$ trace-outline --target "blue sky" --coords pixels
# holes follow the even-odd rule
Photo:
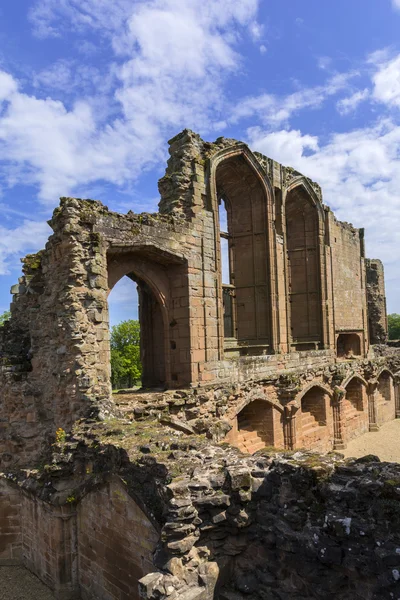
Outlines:
[[[300,170],[323,185],[324,201],[333,208],[340,219],[366,228],[367,256],[381,258],[385,263],[389,312],[400,311],[400,0],[336,0],[330,3],[319,0],[126,0],[22,0],[1,3],[0,12],[0,312],[8,308],[10,287],[20,275],[19,257],[42,248],[50,231],[46,224],[61,195],[97,198],[114,210],[155,211],[158,202],[157,181],[164,172],[168,139],[187,126],[211,141],[222,135],[246,141],[251,147]],[[131,282],[121,282],[111,295],[112,322],[135,315],[135,288]]]

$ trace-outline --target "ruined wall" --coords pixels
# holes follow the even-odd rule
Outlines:
[[[374,457],[344,462],[333,456],[322,457],[299,452],[282,460],[260,455],[250,461],[228,459],[225,469],[218,469],[218,453],[208,459],[207,468],[168,486],[175,500],[168,513],[168,520],[175,522],[174,536],[166,524],[164,528],[164,548],[171,558],[163,563],[163,571],[150,574],[141,581],[142,597],[147,598],[166,598],[165,585],[175,585],[179,595],[190,594],[190,598],[230,599],[303,598],[307,600],[366,598],[370,600],[391,600],[398,593],[400,561],[398,551],[400,540],[398,531],[400,470],[398,465],[380,464]],[[178,522],[182,527],[182,537],[177,540]],[[188,536],[188,524],[193,525]]]
[[[386,298],[385,294],[384,277],[384,270],[382,262],[377,259],[366,259],[366,276],[367,288],[368,316],[369,335],[371,344],[381,344],[386,342],[388,330],[387,321]]]
[[[73,507],[69,504],[62,507],[52,506],[42,501],[34,495],[28,494],[23,494],[22,499],[20,525],[23,545],[22,550],[22,564],[38,576],[41,581],[54,591],[58,597],[67,599],[73,598],[78,587],[76,541],[76,530]]]
[[[172,388],[251,382],[255,384],[282,371],[306,367],[327,368],[337,360],[335,332],[356,331],[365,356],[368,349],[365,320],[363,252],[359,231],[328,216],[329,228],[319,186],[299,173],[251,151],[245,144],[222,137],[210,144],[187,129],[170,141],[170,156],[165,175],[160,181],[160,212],[156,214],[115,214],[99,202],[63,197],[50,222],[53,232],[43,252],[24,258],[24,276],[13,290],[12,319],[0,332],[1,381],[0,386],[1,421],[0,456],[4,469],[17,461],[27,464],[39,456],[48,436],[53,437],[57,427],[70,432],[76,419],[109,415],[113,410],[110,381],[110,358],[107,294],[125,274],[135,280],[149,301],[141,304],[145,382]],[[236,322],[237,338],[225,343],[218,204],[224,196],[231,205],[231,234],[237,247],[232,299]],[[306,235],[291,227],[290,206],[295,206],[299,198],[307,209]],[[383,293],[383,272],[376,267],[379,295]],[[353,358],[346,346],[340,360]]]
[[[332,276],[334,321],[336,333],[356,331],[360,332],[362,353],[364,354],[367,347],[364,340],[364,333],[367,329],[366,314],[365,268],[363,254],[363,230],[359,230],[346,223],[342,223],[336,220],[332,213],[328,213],[329,217],[329,238],[332,251]]]
[[[125,487],[116,477],[101,487],[87,494],[82,499],[75,496],[69,479],[55,483],[61,491],[62,498],[60,505],[39,499],[39,491],[35,487],[30,491],[20,489],[12,483],[2,480],[0,500],[1,513],[0,526],[0,564],[23,564],[52,590],[58,600],[74,600],[79,598],[83,600],[138,599],[138,580],[154,568],[152,554],[158,542],[159,534],[152,523],[126,491]],[[76,480],[76,486],[82,483]],[[61,490],[69,490],[66,494]]]
[[[77,506],[77,525],[79,565],[79,584],[83,600],[118,598],[120,600],[139,600],[138,591],[138,580],[152,570],[153,566],[152,556],[160,535],[143,512],[127,493],[123,486],[114,480],[104,487],[85,496]]]

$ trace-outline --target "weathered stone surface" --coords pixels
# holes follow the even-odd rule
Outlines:
[[[398,596],[400,467],[377,462],[373,456],[363,461],[344,461],[336,454],[321,455],[303,450],[330,451],[400,415],[400,351],[387,347],[383,267],[379,261],[364,259],[364,232],[339,221],[323,203],[320,186],[301,174],[249,149],[245,144],[222,137],[210,144],[186,129],[170,141],[170,160],[159,186],[161,197],[158,214],[116,214],[97,201],[63,197],[50,222],[53,232],[43,252],[23,258],[23,276],[14,287],[10,321],[0,328],[0,464],[5,474],[0,481],[0,562],[23,562],[54,590],[57,598],[170,600],[257,599],[389,600]],[[107,293],[126,275],[139,286],[143,379],[143,393],[111,395]],[[227,208],[227,241],[231,263],[229,282],[223,282],[219,203]]]

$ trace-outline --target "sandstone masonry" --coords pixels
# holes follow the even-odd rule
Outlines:
[[[158,214],[116,214],[98,201],[63,197],[50,222],[53,231],[43,251],[23,258],[23,275],[12,291],[11,319],[0,330],[0,464],[4,474],[0,497],[2,507],[0,560],[25,564],[54,590],[58,598],[111,599],[137,598],[139,581],[141,598],[240,600],[243,593],[255,598],[325,598],[330,591],[345,600],[361,589],[362,598],[389,598],[399,570],[393,535],[385,529],[385,518],[397,518],[397,469],[354,463],[347,467],[338,456],[322,459],[306,452],[341,450],[349,440],[400,415],[400,364],[395,350],[386,349],[387,325],[383,266],[379,260],[364,258],[364,231],[338,221],[323,201],[320,185],[301,174],[251,150],[239,141],[221,138],[210,144],[186,129],[170,141],[170,156],[165,176],[158,182],[161,197]],[[144,394],[112,396],[107,295],[124,275],[138,284]],[[350,582],[349,572],[361,580],[379,548],[373,527],[391,540],[381,560],[394,569],[377,583],[368,575],[364,588]],[[382,503],[362,521],[363,506],[369,503],[368,481],[371,476]],[[358,540],[346,537],[352,518],[369,539],[365,557]],[[359,504],[345,506],[347,488],[358,488]],[[309,566],[300,567],[291,554],[307,554]],[[322,460],[323,483],[315,480],[315,464]],[[60,448],[54,436],[59,427],[66,435]],[[338,574],[322,583],[328,567]],[[353,562],[354,547],[364,558]],[[255,554],[265,562],[251,564]],[[290,452],[277,457],[275,449]]]

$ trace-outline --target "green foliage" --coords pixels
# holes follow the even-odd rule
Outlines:
[[[10,319],[11,315],[10,311],[5,311],[4,313],[0,315],[0,327],[8,320]]]
[[[131,387],[140,381],[142,369],[140,359],[140,325],[138,320],[128,320],[120,323],[111,329],[111,360],[112,382],[113,388]]]
[[[399,340],[400,338],[400,315],[395,313],[388,315],[388,329],[389,339],[392,340]]]

